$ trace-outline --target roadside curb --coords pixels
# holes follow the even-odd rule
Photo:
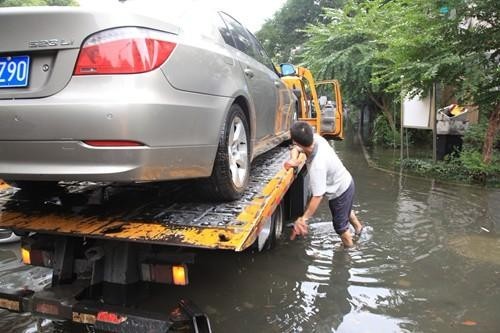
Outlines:
[[[357,135],[362,149],[365,160],[367,162],[368,166],[374,169],[388,173],[401,176],[402,175],[410,177],[419,178],[424,178],[422,177],[410,175],[392,170],[380,167],[371,158],[367,150],[362,137],[360,131],[357,131]]]

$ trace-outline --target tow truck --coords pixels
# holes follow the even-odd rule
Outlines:
[[[96,330],[110,332],[211,332],[210,319],[191,300],[181,299],[172,307],[155,313],[137,309],[138,293],[143,299],[147,284],[161,284],[183,286],[189,284],[189,270],[196,262],[196,249],[211,250],[244,251],[250,249],[261,251],[272,249],[282,236],[285,222],[303,213],[308,196],[304,165],[306,156],[301,155],[302,164],[296,169],[285,170],[283,164],[289,157],[289,148],[285,143],[260,156],[253,162],[249,185],[241,199],[229,203],[212,202],[196,192],[196,181],[120,185],[101,183],[61,182],[53,191],[40,193],[22,191],[0,182],[0,229],[9,229],[21,237],[21,253],[23,264],[47,267],[53,271],[51,285],[40,291],[0,289],[0,308],[19,313],[28,312],[40,320],[45,318],[90,327]],[[306,96],[305,88],[302,84],[301,114],[298,119],[309,122],[323,135],[343,138],[341,109],[335,131],[321,131],[321,113],[317,112],[313,118]],[[312,102],[316,110],[320,110],[314,85],[309,84],[313,95]],[[299,69],[298,74],[314,83],[312,76],[306,69]],[[340,92],[338,88],[337,106],[341,108]]]
[[[344,139],[343,116],[343,107],[342,98],[339,81],[335,79],[315,81],[313,74],[308,68],[301,66],[296,66],[285,63],[280,65],[280,71],[282,74],[282,80],[288,88],[292,89],[295,93],[298,99],[298,113],[296,117],[297,120],[304,121],[308,123],[315,129],[316,133],[325,137],[338,140]],[[317,88],[322,88],[326,86],[326,92],[331,89],[331,97],[332,104],[327,104],[321,105],[318,97]]]
[[[306,201],[302,166],[295,170],[285,170],[282,165],[289,156],[289,147],[279,146],[259,157],[253,163],[249,187],[240,200],[226,203],[211,202],[195,193],[196,184],[191,182],[149,183],[126,185],[72,182],[60,183],[53,191],[41,193],[27,192],[3,184],[0,188],[0,228],[10,229],[20,236],[22,260],[24,264],[52,268],[52,285],[38,292],[27,289],[13,290],[0,289],[0,308],[19,313],[29,312],[36,317],[70,322],[109,332],[163,332],[178,331],[211,332],[210,319],[192,302],[183,298],[172,309],[162,309],[160,314],[134,309],[135,296],[145,283],[184,285],[189,283],[189,267],[196,263],[193,248],[217,250],[243,251],[250,248],[260,251],[273,248],[282,235],[284,221],[301,213]]]

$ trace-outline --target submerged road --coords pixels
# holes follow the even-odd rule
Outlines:
[[[441,183],[433,180],[401,176],[369,168],[356,141],[335,142],[336,149],[355,179],[357,188],[355,208],[366,228],[358,244],[347,252],[340,245],[340,239],[334,234],[327,206],[324,202],[311,223],[310,235],[295,241],[283,240],[276,249],[266,253],[236,253],[207,251],[200,254],[196,268],[192,270],[189,287],[156,288],[143,307],[159,311],[165,298],[186,297],[191,299],[208,314],[215,332],[435,332],[444,333],[467,332],[500,333],[500,190]],[[0,287],[41,288],[50,281],[50,275],[45,269],[21,267],[17,244],[0,246]],[[0,310],[0,332],[35,332],[35,320],[28,315],[16,315]],[[51,331],[51,322],[44,322],[45,330]]]

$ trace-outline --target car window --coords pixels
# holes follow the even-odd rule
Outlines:
[[[230,45],[231,46],[236,48],[235,43],[231,33],[228,27],[224,21],[223,21],[222,17],[218,15],[218,18],[216,22],[217,27],[220,33],[226,44]]]
[[[222,39],[217,26],[220,19],[219,15],[214,11],[208,9],[204,11],[199,10],[190,12],[184,17],[182,25],[184,33],[187,35],[200,36],[218,43],[223,44],[223,37]]]
[[[234,39],[235,47],[239,50],[250,56],[255,58],[254,50],[251,42],[250,37],[247,31],[241,24],[231,17],[225,13],[221,12],[222,17]]]
[[[252,43],[252,47],[254,48],[255,57],[256,59],[267,67],[275,73],[275,69],[271,59],[269,57],[257,39],[251,32],[247,31],[249,36]]]

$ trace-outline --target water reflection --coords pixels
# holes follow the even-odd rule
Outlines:
[[[452,237],[448,240],[446,245],[453,251],[459,255],[467,258],[489,263],[496,265],[500,268],[500,238],[496,235],[483,234],[481,235],[460,235]]]

